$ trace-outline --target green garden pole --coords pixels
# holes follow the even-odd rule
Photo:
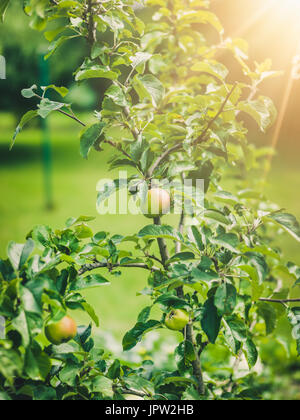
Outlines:
[[[41,129],[42,137],[41,141],[42,153],[42,160],[44,181],[44,185],[45,205],[46,209],[51,210],[54,206],[53,202],[52,179],[52,155],[50,134],[49,130],[49,126],[47,120],[42,118],[41,121]],[[48,62],[44,60],[44,55],[40,54],[39,57],[40,83],[41,86],[49,86],[49,67]]]

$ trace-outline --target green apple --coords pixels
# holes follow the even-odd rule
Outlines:
[[[59,345],[65,343],[69,341],[75,337],[77,333],[77,326],[74,320],[70,316],[66,316],[59,321],[60,322],[50,324],[46,326],[45,330],[45,334],[47,338],[52,344]]]
[[[147,198],[146,202],[142,210],[145,216],[149,218],[153,218],[164,215],[170,212],[171,204],[171,199],[170,195],[166,190],[159,188],[153,188],[148,191]]]
[[[183,330],[186,325],[188,324],[189,320],[189,315],[187,311],[180,309],[174,309],[167,315],[165,320],[165,324],[169,329],[177,331]]]

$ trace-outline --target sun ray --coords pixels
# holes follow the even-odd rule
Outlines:
[[[290,99],[294,83],[296,76],[295,71],[296,73],[296,64],[294,61],[295,57],[299,56],[300,52],[300,39],[295,52],[291,58],[289,65],[288,73],[288,77],[286,85],[284,89],[284,94],[279,111],[277,120],[273,135],[271,141],[270,147],[274,150],[276,150],[280,138],[281,130],[283,125]],[[270,172],[273,159],[273,154],[270,154],[265,166],[265,171],[264,180],[266,181]]]

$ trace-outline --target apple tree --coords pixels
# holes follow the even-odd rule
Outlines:
[[[0,394],[2,399],[121,399],[128,395],[149,399],[235,399],[254,398],[255,369],[262,341],[276,340],[275,328],[278,320],[286,317],[293,327],[299,327],[300,299],[291,299],[291,292],[299,287],[300,268],[291,263],[285,264],[274,239],[285,230],[300,242],[300,226],[295,217],[270,203],[262,192],[262,167],[271,151],[255,147],[249,140],[244,116],[252,117],[265,133],[276,119],[276,110],[271,100],[261,92],[264,79],[277,76],[269,60],[252,65],[248,58],[246,41],[226,37],[220,20],[210,9],[209,0],[130,0],[24,0],[24,9],[33,27],[43,32],[49,43],[48,60],[61,45],[75,38],[87,39],[87,55],[80,68],[74,69],[75,82],[102,80],[103,92],[101,106],[95,111],[93,123],[88,123],[74,113],[70,104],[63,101],[68,89],[58,86],[33,86],[22,91],[24,98],[36,98],[37,107],[25,113],[17,128],[11,145],[25,125],[34,118],[46,118],[54,111],[74,120],[80,130],[80,152],[83,158],[110,147],[110,167],[131,170],[127,185],[119,179],[101,189],[98,196],[99,206],[120,188],[126,187],[147,216],[144,228],[127,236],[110,234],[104,231],[92,232],[88,225],[91,218],[85,216],[70,218],[63,229],[53,230],[47,226],[34,226],[23,244],[9,243],[8,258],[0,261],[0,314],[5,320],[5,337],[0,342]],[[92,334],[92,324],[100,325],[95,312],[82,295],[83,290],[108,284],[107,274],[129,273],[133,267],[148,272],[148,283],[141,293],[148,296],[150,304],[138,314],[136,322],[123,338],[124,352],[132,350],[149,332],[165,328],[182,331],[182,337],[175,351],[173,370],[158,368],[153,359],[137,367],[114,357],[96,346]],[[45,331],[65,319],[69,310],[82,310],[91,317],[91,326],[77,326],[77,336],[71,334],[56,345],[46,340]],[[179,201],[182,207],[176,224],[164,224],[165,213],[172,212]],[[242,81],[234,80],[230,66],[225,59],[229,54],[240,71]],[[239,379],[235,374],[243,360],[247,360],[249,372]],[[194,198],[199,179],[203,180],[203,204]],[[3,16],[10,0],[0,0],[0,12]],[[213,361],[215,348],[222,356],[218,363]],[[185,180],[191,180],[189,194],[183,188]],[[153,212],[147,201],[154,200],[158,210]],[[152,315],[153,307],[160,309],[160,318]],[[166,192],[165,181],[173,187]],[[296,345],[300,353],[300,336]],[[132,244],[133,251],[128,251],[128,243]]]

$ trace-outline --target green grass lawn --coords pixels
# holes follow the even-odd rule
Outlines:
[[[50,129],[53,153],[53,175],[54,209],[50,211],[45,209],[43,170],[41,160],[41,134],[37,128],[29,128],[20,134],[12,151],[8,150],[15,123],[13,117],[3,113],[0,117],[0,177],[1,181],[0,188],[1,193],[0,210],[0,256],[5,256],[7,243],[11,240],[22,242],[34,224],[47,224],[56,228],[62,227],[68,217],[82,214],[96,216],[96,220],[90,224],[95,231],[105,230],[114,233],[128,234],[136,231],[149,222],[142,216],[99,216],[96,211],[96,184],[99,179],[114,176],[108,172],[106,163],[109,152],[92,153],[88,161],[83,160],[79,154],[78,126],[72,121],[58,114],[50,118]],[[147,300],[145,297],[136,298],[136,293],[146,286],[146,275],[140,270],[131,270],[119,278],[113,278],[111,286],[89,291],[86,294],[90,302],[96,306],[98,314],[106,330],[114,331],[118,336],[122,336],[128,327],[132,326],[140,309]],[[270,198],[300,217],[300,204],[297,194],[300,188],[300,169],[287,159],[281,161],[275,160],[273,169],[269,179],[268,194]],[[281,240],[289,258],[300,263],[299,244],[286,235]]]

